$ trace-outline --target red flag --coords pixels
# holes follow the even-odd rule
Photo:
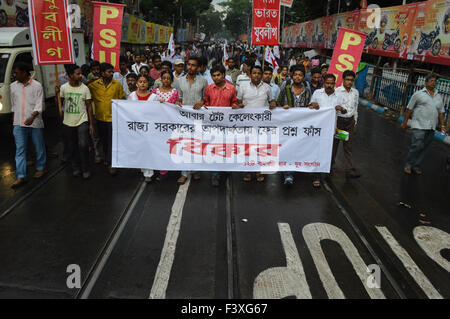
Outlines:
[[[342,84],[342,75],[344,71],[349,70],[356,72],[360,61],[366,37],[366,34],[348,29],[340,28],[339,33],[333,54],[328,73],[334,74],[337,78],[336,83],[336,88]]]
[[[280,13],[280,0],[253,0],[253,16],[252,39],[252,45],[256,46],[259,45],[279,45],[279,35]]]
[[[30,0],[28,8],[30,24],[31,37],[36,65],[59,64],[70,64],[74,63],[74,59],[69,15],[68,14],[68,0]]]
[[[101,62],[106,62],[113,65],[115,71],[119,71],[119,64],[120,46],[122,25],[123,11],[124,5],[111,3],[99,2],[92,2],[94,6],[94,10],[93,43],[95,43],[93,52],[94,60]]]

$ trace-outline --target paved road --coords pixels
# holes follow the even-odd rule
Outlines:
[[[410,133],[400,130],[397,124],[365,109],[360,109],[360,119],[355,145],[355,160],[363,175],[359,180],[346,180],[340,165],[319,191],[313,189],[309,175],[299,174],[293,188],[284,188],[280,174],[269,175],[264,183],[244,183],[240,173],[223,174],[220,188],[211,188],[206,172],[200,181],[191,181],[180,187],[175,184],[177,173],[170,173],[170,179],[146,186],[137,170],[123,170],[113,179],[102,165],[94,166],[91,181],[72,178],[70,167],[60,165],[56,158],[49,161],[50,174],[43,181],[31,181],[21,190],[13,191],[8,188],[13,179],[13,144],[11,138],[4,136],[6,147],[0,150],[0,261],[0,297],[87,298],[420,298],[450,298],[450,256],[449,173],[444,170],[445,158],[450,151],[447,146],[434,143],[425,162],[423,176],[407,176],[402,173],[402,165],[408,149]],[[79,265],[81,272],[81,288],[67,288],[68,265]],[[51,148],[55,147],[57,130],[51,126],[47,129]],[[400,201],[412,207],[397,206]]]

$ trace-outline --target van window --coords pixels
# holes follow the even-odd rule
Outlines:
[[[10,55],[11,54],[5,53],[1,54],[0,55],[0,83],[3,83],[5,79],[6,70],[8,63]]]

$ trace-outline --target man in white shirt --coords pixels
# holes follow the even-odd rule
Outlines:
[[[242,108],[258,108],[265,107],[269,101],[270,110],[276,107],[276,102],[273,97],[271,88],[266,82],[262,82],[263,74],[262,66],[258,66],[254,65],[256,66],[252,66],[250,75],[251,79],[250,83],[246,83],[239,86],[237,96],[237,104],[233,105],[233,109]],[[246,173],[243,179],[244,181],[249,182],[252,180],[252,173]],[[258,182],[264,182],[264,176],[260,172],[256,174],[256,178]]]
[[[139,55],[135,57],[136,61],[136,63],[132,65],[132,71],[137,74],[141,73],[140,72],[140,68],[145,65],[145,66],[149,66],[147,64],[143,63],[143,62],[140,55]],[[145,55],[144,58],[145,60]]]
[[[272,94],[272,90],[270,86],[266,83],[262,81],[263,75],[263,71],[261,66],[256,66],[256,65],[251,68],[251,79],[250,83],[241,85],[238,89],[237,98],[238,104],[232,108],[246,108],[265,107],[268,102],[271,108],[276,107],[276,102]]]
[[[241,74],[237,77],[236,84],[236,89],[238,90],[241,85],[245,83],[249,83],[250,81],[250,71],[253,65],[254,65],[252,61],[249,59],[247,59],[243,62],[242,67],[242,74]]]
[[[127,61],[126,57],[122,56],[120,56],[119,63],[119,72],[115,72],[113,75],[113,79],[121,83],[124,90],[126,93],[127,87],[128,89],[127,81],[126,77],[130,72],[127,67]]]
[[[352,87],[356,76],[354,72],[350,70],[346,70],[343,74],[343,85],[336,89],[336,94],[340,95],[344,100],[345,105],[344,106],[347,112],[344,114],[338,110],[337,115],[337,128],[349,132],[349,137],[348,141],[343,141],[344,154],[345,158],[345,164],[346,176],[352,178],[357,178],[361,176],[356,170],[353,163],[352,146],[354,135],[356,130],[358,114],[359,94],[358,90]],[[334,139],[332,162],[334,164],[340,142],[340,139]]]
[[[315,91],[311,98],[311,106],[314,108],[320,107],[321,108],[333,108],[337,111],[340,111],[343,115],[347,112],[343,105],[345,105],[345,102],[341,95],[336,94],[335,89],[336,77],[332,74],[326,74],[324,77],[324,88]],[[313,187],[318,187],[321,185],[317,183]],[[337,118],[335,121],[335,128],[336,126],[336,122]]]

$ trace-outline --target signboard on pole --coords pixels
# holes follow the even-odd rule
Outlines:
[[[342,85],[342,75],[344,71],[351,70],[356,73],[362,54],[366,37],[366,34],[356,31],[344,28],[340,28],[329,69],[328,73],[334,74],[336,77],[336,88]]]
[[[28,9],[30,20],[30,28],[35,61],[37,65],[60,64],[70,64],[74,63],[74,59],[72,37],[69,20],[68,9],[68,4],[67,0],[30,0]]]
[[[124,5],[111,3],[99,2],[93,2],[94,8],[94,12],[93,41],[94,45],[93,56],[94,60],[101,62],[106,62],[112,64],[115,71],[119,71],[119,64],[120,46],[123,11]]]
[[[279,36],[280,14],[280,0],[253,0],[253,9],[252,44],[253,46],[262,45],[279,45]]]

